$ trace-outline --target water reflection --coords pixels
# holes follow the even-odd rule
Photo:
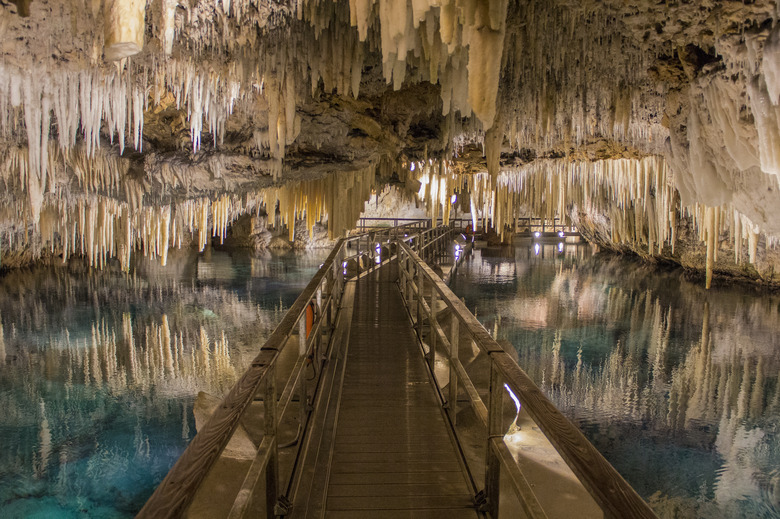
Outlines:
[[[256,257],[215,252],[205,256],[181,255],[170,259],[166,269],[152,262],[136,264],[135,275],[62,267],[19,272],[0,278],[0,443],[0,517],[56,516],[130,517],[137,511],[195,433],[192,403],[200,390],[220,397],[245,369],[259,347],[325,257],[327,251],[298,255]]]
[[[589,246],[566,244],[560,252],[558,242],[525,242],[507,250],[479,250],[460,271],[452,286],[497,338],[510,342],[522,367],[569,417],[576,421],[591,440],[662,517],[777,517],[780,513],[780,442],[778,431],[780,412],[780,297],[732,288],[703,290],[699,283],[687,282],[682,271],[659,271],[628,259],[593,254]]]

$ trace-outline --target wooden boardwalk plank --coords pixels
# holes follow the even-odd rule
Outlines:
[[[398,473],[431,472],[448,471],[455,472],[460,471],[460,464],[452,457],[451,461],[441,462],[433,462],[426,460],[422,460],[406,462],[333,462],[332,467],[332,473]]]
[[[347,485],[359,485],[363,484],[370,485],[411,484],[456,484],[464,481],[462,473],[459,471],[455,472],[429,472],[407,473],[374,473],[370,474],[362,473],[348,473],[332,474],[330,480],[330,486]]]
[[[435,453],[438,452],[451,452],[451,446],[444,444],[431,442],[426,444],[411,443],[407,442],[403,443],[399,442],[387,443],[373,442],[375,443],[365,443],[337,444],[333,452],[364,453],[396,453],[423,454],[429,452]]]
[[[365,497],[356,496],[350,497],[338,497],[328,496],[328,510],[402,510],[407,509],[466,508],[472,504],[471,498],[462,494],[453,496],[395,496],[379,497],[375,496]]]
[[[340,401],[339,419],[334,439],[329,475],[325,517],[340,519],[373,517],[453,519],[479,517],[473,506],[473,497],[464,475],[418,346],[413,329],[396,284],[384,273],[377,282],[376,275],[358,281],[349,345]]]
[[[384,497],[393,496],[462,496],[467,492],[467,488],[464,482],[456,483],[433,483],[417,484],[407,483],[351,485],[332,485],[329,490],[330,497],[359,497],[380,496]]]
[[[373,519],[473,519],[475,516],[473,509],[460,508],[462,509],[438,509],[416,510],[395,510],[383,511],[373,510],[369,511],[363,510],[355,510],[327,511],[325,517],[327,519],[365,519],[369,517]]]

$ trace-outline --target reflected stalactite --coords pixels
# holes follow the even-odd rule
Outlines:
[[[158,272],[152,279],[117,271],[57,266],[21,271],[1,279],[0,311],[5,362],[0,370],[0,406],[3,410],[0,464],[6,476],[0,482],[0,499],[13,515],[28,516],[17,507],[33,501],[36,506],[53,501],[66,508],[79,506],[91,515],[101,515],[103,506],[114,506],[118,499],[140,506],[195,433],[193,407],[197,392],[206,391],[218,398],[233,385],[291,303],[302,282],[310,277],[324,258],[326,252],[272,256],[264,261],[276,264],[261,269],[266,277],[245,278],[236,285],[209,278],[199,279],[194,268],[187,277],[178,277],[182,270],[171,264],[168,278]],[[219,266],[247,275],[250,261],[221,264]],[[171,256],[169,262],[207,262]],[[214,250],[214,261],[230,256]],[[30,499],[30,489],[35,489],[35,499]]]
[[[731,517],[774,516],[780,507],[775,497],[780,444],[776,426],[780,405],[780,334],[780,306],[777,294],[747,294],[733,287],[709,291],[685,279],[681,271],[658,271],[636,261],[579,254],[535,254],[533,240],[516,244],[514,257],[488,249],[475,251],[455,279],[455,292],[466,297],[466,305],[479,307],[478,317],[489,327],[496,326],[496,339],[516,346],[519,364],[561,410],[571,418],[663,517],[684,513],[692,517]],[[546,306],[544,322],[536,318],[530,309]],[[472,289],[471,280],[480,281]]]
[[[311,238],[315,223],[327,220],[330,238],[341,236],[354,228],[366,201],[376,189],[376,165],[352,171],[341,171],[321,178],[262,189],[255,189],[248,193],[204,196],[155,205],[144,205],[142,191],[125,200],[98,194],[75,196],[47,196],[40,202],[40,216],[29,232],[28,225],[20,226],[24,241],[4,244],[11,250],[31,244],[37,244],[38,255],[43,249],[60,256],[64,264],[73,255],[82,255],[91,266],[104,268],[113,257],[117,259],[122,270],[129,270],[133,254],[158,259],[162,267],[167,265],[170,251],[196,242],[199,251],[203,251],[212,238],[222,243],[231,224],[243,215],[256,215],[263,212],[274,215],[277,208],[281,217],[279,225],[287,225],[292,241],[295,221],[304,218]],[[0,204],[0,222],[13,220],[26,212],[21,201]]]
[[[637,289],[629,278],[626,286],[604,290],[595,276],[585,274],[590,267],[579,268],[558,260],[554,272],[550,274],[549,288],[542,294],[530,292],[519,283],[516,298],[502,304],[498,311],[504,326],[520,326],[523,330],[540,334],[539,347],[519,350],[520,363],[561,406],[579,414],[588,410],[598,414],[607,413],[635,423],[647,422],[674,431],[691,430],[724,417],[741,422],[758,420],[776,406],[779,398],[776,382],[780,359],[774,349],[765,350],[764,342],[746,343],[743,337],[750,335],[775,342],[773,330],[780,328],[780,313],[775,305],[753,300],[743,307],[742,300],[727,301],[716,295],[717,307],[709,300],[701,301],[695,296],[684,300],[685,309],[676,308],[649,288]],[[584,361],[582,345],[564,356],[563,351],[574,341],[589,341],[589,336],[568,328],[576,322],[600,323],[616,339],[599,365]],[[695,311],[700,304],[701,328],[696,337],[689,337],[682,353],[677,336],[672,347],[672,335],[679,333],[678,315]],[[501,272],[512,273],[513,264],[505,262],[489,263],[483,261],[473,266],[475,275],[505,282]],[[546,307],[543,321],[533,314]],[[519,281],[525,271],[518,261]],[[496,329],[498,338],[504,333],[503,326]],[[760,330],[748,322],[761,324]],[[609,272],[609,263],[601,271]]]
[[[38,438],[39,440],[39,448],[37,454],[37,459],[34,463],[35,467],[35,474],[37,478],[41,478],[45,476],[50,456],[52,452],[52,434],[48,418],[47,418],[45,402],[41,398],[40,405],[40,425]]]
[[[3,366],[6,362],[6,355],[7,357],[6,351],[4,333],[2,320],[0,316],[0,366]]]

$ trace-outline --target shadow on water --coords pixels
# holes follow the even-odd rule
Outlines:
[[[682,269],[658,268],[627,257],[594,254],[588,244],[525,241],[501,250],[480,249],[462,265],[451,285],[496,339],[510,342],[519,363],[563,412],[576,422],[591,441],[662,517],[780,517],[780,386],[780,295],[733,286],[715,287],[707,292],[701,283],[690,281]]]

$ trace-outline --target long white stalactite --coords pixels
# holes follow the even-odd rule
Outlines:
[[[681,205],[672,173],[663,157],[648,156],[640,159],[631,158],[584,161],[561,159],[537,160],[525,166],[503,170],[494,184],[489,173],[461,174],[447,161],[414,162],[409,165],[409,174],[418,179],[421,185],[418,195],[425,203],[430,216],[435,219],[440,215],[448,222],[452,195],[467,191],[471,199],[473,228],[477,227],[477,218],[489,219],[494,229],[504,238],[507,232],[515,232],[518,218],[535,217],[551,220],[557,218],[570,225],[570,211],[575,205],[582,214],[602,214],[608,217],[611,242],[617,246],[624,245],[635,251],[644,250],[647,255],[667,256],[674,255],[680,217],[690,217],[699,240],[706,245],[706,287],[710,287],[723,233],[729,233],[733,247],[735,264],[755,263],[761,229],[732,205],[710,206],[702,204]],[[776,247],[777,237],[764,231],[765,247]]]
[[[212,232],[221,237],[238,210],[232,195],[201,203],[186,226],[175,206],[162,204],[148,220],[134,220],[153,202],[120,157],[129,147],[144,152],[144,122],[153,110],[178,110],[185,116],[193,157],[223,144],[229,119],[237,110],[254,122],[252,152],[271,159],[270,176],[281,179],[285,155],[301,131],[300,105],[321,94],[359,97],[365,67],[379,61],[382,79],[395,90],[425,81],[438,86],[444,123],[441,138],[458,151],[467,144],[482,143],[490,176],[461,177],[451,161],[418,161],[421,189],[432,215],[449,216],[449,195],[468,189],[476,211],[489,216],[501,232],[518,212],[529,208],[542,215],[559,214],[571,202],[594,208],[610,216],[612,240],[659,254],[667,244],[674,248],[677,213],[693,218],[700,239],[708,245],[707,265],[715,265],[720,233],[730,230],[737,262],[755,261],[761,232],[771,244],[780,231],[777,213],[780,171],[780,30],[776,10],[756,5],[739,7],[749,14],[733,26],[717,26],[708,44],[697,48],[712,63],[691,63],[684,48],[668,48],[661,26],[639,38],[622,29],[652,18],[632,11],[618,21],[619,5],[607,2],[598,9],[545,2],[509,2],[505,0],[303,0],[271,8],[250,0],[193,1],[39,0],[39,6],[55,9],[62,22],[37,25],[45,33],[37,40],[54,42],[0,59],[0,138],[8,143],[0,152],[0,180],[16,201],[2,210],[6,220],[68,239],[65,252],[77,250],[97,265],[120,252],[122,243],[110,238],[109,223],[91,225],[85,221],[127,217],[120,227],[130,250],[142,243],[145,251],[165,259],[168,244],[195,228],[202,248]],[[332,234],[340,234],[354,216],[352,207],[331,206],[305,183],[268,194],[285,207],[281,219],[289,224],[305,213],[309,227],[326,212],[332,215]],[[667,161],[659,166],[658,159],[616,159],[588,163],[575,160],[577,149],[598,140],[632,146],[629,155],[664,154]],[[67,218],[72,227],[54,230],[45,213],[59,203],[102,199],[116,198]],[[501,172],[501,153],[529,150],[538,157],[551,150],[573,159],[536,162],[512,172]],[[0,31],[25,30],[18,18],[0,18]],[[188,185],[184,168],[166,164],[178,185]],[[648,69],[660,76],[659,63],[683,79],[652,79]],[[119,150],[115,158],[106,157],[106,139]],[[370,183],[354,189],[361,199]],[[67,187],[74,180],[78,187],[73,194]],[[667,193],[676,188],[681,200]],[[678,96],[680,108],[670,104]]]
[[[288,226],[292,242],[295,222],[304,218],[311,237],[314,224],[327,219],[330,237],[341,236],[354,227],[365,202],[376,189],[375,167],[368,167],[360,170],[336,173],[320,179],[296,183],[276,188],[268,188],[244,195],[223,194],[215,198],[201,197],[176,203],[149,206],[100,195],[86,195],[72,199],[57,198],[52,195],[43,200],[37,226],[41,246],[61,256],[63,263],[72,255],[82,255],[92,267],[104,268],[111,258],[118,258],[121,269],[128,270],[132,253],[137,251],[147,258],[158,258],[165,267],[170,249],[182,248],[194,239],[201,252],[213,237],[223,242],[232,223],[244,214],[255,215],[262,209],[273,215],[278,207],[281,218],[280,224]],[[18,210],[23,212],[24,202],[0,206],[0,220],[11,220]],[[22,225],[25,237],[29,230]]]

